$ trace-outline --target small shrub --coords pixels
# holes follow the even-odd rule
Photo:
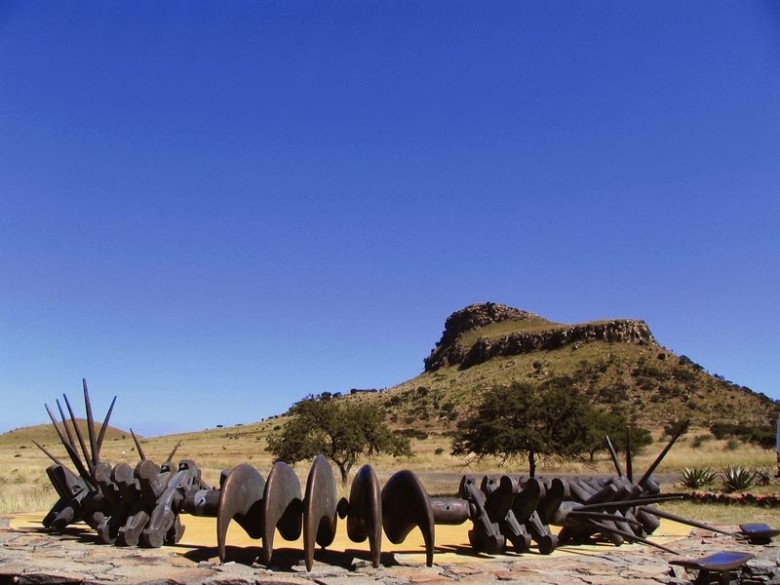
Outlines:
[[[738,449],[740,444],[738,440],[734,438],[729,438],[726,444],[726,449],[729,451],[734,451]]]
[[[723,489],[728,493],[746,491],[750,489],[754,484],[755,478],[754,473],[749,469],[738,466],[730,466],[723,470]]]
[[[691,489],[701,489],[701,488],[712,484],[716,480],[717,476],[711,469],[706,467],[703,468],[697,467],[687,468],[683,470],[681,483],[685,487]]]
[[[696,449],[702,446],[707,441],[711,440],[711,435],[698,435],[694,437],[694,438],[691,444],[692,448]]]
[[[442,455],[444,451],[444,449],[440,447],[439,447],[435,449],[434,453],[438,456],[438,455]]]
[[[401,436],[409,438],[413,438],[419,440],[423,440],[427,439],[429,435],[428,432],[417,429],[412,428],[408,428],[397,431]]]
[[[771,467],[759,467],[754,470],[754,478],[757,485],[764,486],[768,486],[772,484],[774,480],[774,469]]]
[[[673,369],[672,374],[675,379],[680,382],[686,383],[694,381],[697,379],[696,373],[685,367],[679,366]]]

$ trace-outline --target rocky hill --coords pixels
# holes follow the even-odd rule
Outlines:
[[[776,418],[780,405],[763,395],[708,372],[685,356],[672,353],[658,344],[645,321],[630,319],[603,320],[577,324],[555,323],[532,313],[496,303],[483,303],[468,306],[452,314],[446,321],[442,337],[424,361],[424,371],[418,376],[386,391],[362,398],[381,402],[396,426],[447,432],[475,404],[481,391],[496,385],[507,385],[514,381],[541,382],[553,377],[568,376],[573,390],[585,394],[593,404],[605,409],[620,408],[640,423],[655,428],[675,419],[691,418],[696,425],[708,426],[716,422],[767,424]]]
[[[563,325],[551,322],[531,313],[496,303],[484,303],[471,305],[451,315],[446,321],[442,337],[425,362],[425,371],[434,371],[445,366],[457,366],[462,370],[487,361],[491,358],[513,356],[539,351],[553,351],[569,346],[579,347],[583,344],[598,341],[647,344],[655,343],[649,328],[643,321],[621,319],[573,325]]]

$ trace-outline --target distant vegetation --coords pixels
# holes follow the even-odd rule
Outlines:
[[[586,454],[593,460],[595,452],[606,448],[605,436],[611,435],[616,449],[625,449],[627,430],[630,424],[619,411],[601,412],[592,408],[583,395],[572,391],[572,382],[569,377],[552,378],[541,384],[516,382],[507,387],[495,386],[483,394],[479,403],[469,416],[459,423],[453,439],[453,455],[483,457],[487,455],[496,456],[505,461],[523,456],[527,457],[529,475],[535,475],[537,457],[556,457],[573,460]],[[630,431],[634,448],[640,448],[652,442],[650,431],[634,427]]]
[[[588,442],[588,422],[590,407],[580,394],[571,392],[566,379],[555,379],[544,385],[515,382],[508,387],[496,386],[484,393],[478,405],[471,415],[459,423],[453,442],[453,454],[467,456],[472,454],[478,457],[487,455],[498,456],[504,461],[526,455],[530,477],[535,475],[537,457],[554,456],[572,458],[584,453]]]
[[[360,457],[372,454],[388,453],[394,456],[411,455],[409,439],[401,434],[393,432],[385,422],[383,412],[366,404],[354,401],[339,400],[329,394],[308,397],[294,405],[289,412],[290,419],[267,438],[268,450],[276,459],[290,463],[311,459],[318,454],[323,454],[338,466],[343,484],[347,483],[349,472]]]

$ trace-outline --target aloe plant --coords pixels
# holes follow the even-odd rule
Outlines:
[[[755,473],[749,469],[738,466],[730,466],[723,470],[723,490],[729,493],[749,490],[755,483]]]
[[[772,467],[765,466],[754,469],[754,478],[757,485],[764,486],[768,486],[772,484],[774,480],[774,470]]]
[[[685,487],[691,489],[698,489],[713,484],[718,475],[707,467],[693,467],[683,469],[681,484]]]

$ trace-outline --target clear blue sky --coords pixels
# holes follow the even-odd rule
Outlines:
[[[780,399],[780,2],[770,1],[570,1],[108,2],[0,2],[0,431],[47,420],[43,406],[65,392],[78,399],[82,376],[88,379],[98,417],[118,394],[114,422],[151,434],[249,422],[278,413],[308,393],[391,386],[419,373],[449,314],[475,301],[502,302],[565,323],[620,316],[645,319],[661,344],[740,384]]]

